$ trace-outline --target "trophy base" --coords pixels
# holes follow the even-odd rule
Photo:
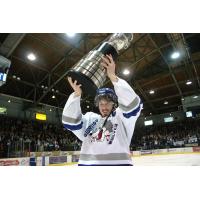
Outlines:
[[[73,81],[76,80],[77,80],[78,84],[81,84],[82,85],[81,88],[84,94],[90,95],[91,96],[95,96],[96,94],[96,90],[98,89],[97,87],[88,77],[81,73],[76,71],[70,70],[69,70],[67,74],[67,76],[71,77]]]

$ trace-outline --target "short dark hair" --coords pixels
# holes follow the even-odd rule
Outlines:
[[[99,106],[99,102],[102,100],[105,100],[109,102],[113,102],[113,103],[115,106],[114,105],[115,109],[118,105],[118,102],[114,101],[112,97],[110,95],[106,94],[107,95],[100,95],[95,98],[95,106],[98,107]]]
[[[105,100],[109,102],[113,102],[114,103],[113,99],[111,97],[107,95],[100,95],[98,98],[96,103],[97,103],[98,105],[101,100]]]

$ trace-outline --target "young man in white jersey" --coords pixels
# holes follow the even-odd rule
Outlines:
[[[120,78],[115,75],[115,63],[111,55],[106,55],[103,59],[102,65],[106,70],[107,75],[114,87],[114,91],[110,88],[99,88],[95,97],[95,104],[99,109],[100,115],[92,112],[88,112],[84,115],[82,114],[80,105],[81,93],[82,95],[81,85],[78,85],[76,79],[73,83],[72,78],[68,77],[69,82],[74,91],[67,101],[63,111],[62,122],[65,128],[73,132],[82,142],[81,152],[78,166],[133,166],[129,148],[134,130],[136,121],[140,114],[142,107],[141,101],[139,97],[125,80]]]

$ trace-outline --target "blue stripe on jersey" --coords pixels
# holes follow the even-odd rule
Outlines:
[[[80,130],[82,128],[83,124],[83,122],[82,122],[79,124],[75,125],[63,124],[65,126],[63,127],[72,131],[75,130]]]
[[[128,113],[123,113],[123,116],[126,118],[130,118],[132,116],[136,116],[139,111],[140,111],[141,107],[141,102],[138,107],[132,111]]]
[[[112,111],[112,116],[115,117],[116,113],[116,111]]]
[[[103,164],[105,165],[101,164],[103,165],[97,164],[93,164],[89,165],[83,164],[78,164],[78,166],[134,166],[131,164]]]

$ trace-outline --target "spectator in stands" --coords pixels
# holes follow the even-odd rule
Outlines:
[[[58,126],[32,121],[26,121],[9,117],[4,116],[0,116],[0,158],[6,158],[7,156],[14,157],[21,155],[24,156],[29,155],[25,152],[34,151],[49,151],[60,150],[64,151],[69,150],[80,150],[81,142],[70,132],[67,133],[63,131],[62,125]],[[131,145],[131,150],[167,148],[173,148],[177,141],[183,141],[183,146],[200,145],[200,119],[194,120],[186,120],[183,122],[178,122],[166,125],[153,126],[147,129],[136,129],[133,138]],[[40,142],[37,148],[38,142],[37,144],[39,138]]]

